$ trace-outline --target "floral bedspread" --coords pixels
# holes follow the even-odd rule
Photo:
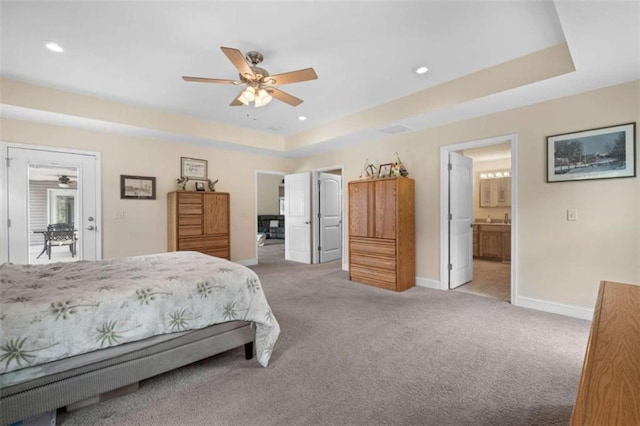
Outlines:
[[[175,252],[92,262],[88,261],[42,265],[0,264],[0,373],[7,372],[157,335],[200,328],[234,320],[245,320],[255,324],[257,361],[263,366],[267,365],[280,331],[279,325],[272,313],[262,289],[258,276],[249,268],[226,260],[194,252]]]

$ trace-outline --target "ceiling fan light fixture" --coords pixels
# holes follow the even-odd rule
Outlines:
[[[254,101],[255,99],[255,89],[249,85],[242,93],[239,99],[242,102],[246,105],[246,104]]]
[[[255,99],[255,107],[261,107],[267,104],[272,100],[272,96],[264,89],[260,89]]]

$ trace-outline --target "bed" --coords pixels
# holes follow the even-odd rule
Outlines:
[[[47,265],[19,265],[5,264],[0,266],[0,407],[2,424],[7,424],[79,402],[236,347],[244,345],[247,359],[252,358],[254,351],[258,363],[266,367],[280,330],[268,304],[257,275],[242,265],[194,252],[176,252],[93,262],[56,263]]]

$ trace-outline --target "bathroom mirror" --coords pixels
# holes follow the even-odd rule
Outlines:
[[[479,193],[480,207],[511,207],[511,182],[510,171],[496,171],[494,172],[484,172],[479,174]]]

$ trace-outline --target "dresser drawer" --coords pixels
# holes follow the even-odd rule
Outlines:
[[[366,238],[360,237],[351,237],[350,242],[350,252],[355,253],[361,252],[369,254],[374,254],[395,257],[396,253],[396,241],[387,239]]]
[[[205,254],[216,257],[223,258],[229,260],[230,260],[230,256],[229,249],[227,248],[221,248],[217,249],[209,249],[197,250]]]
[[[198,214],[183,214],[178,216],[178,225],[181,226],[198,225],[198,226],[202,225],[202,215]]]
[[[372,267],[394,272],[395,274],[396,268],[396,262],[395,257],[383,256],[372,256],[361,254],[357,252],[352,252],[350,255],[352,265],[368,267]]]
[[[202,204],[202,195],[200,194],[178,193],[179,204]]]
[[[179,216],[186,215],[202,215],[202,205],[200,204],[182,204],[178,206],[178,212]]]
[[[229,236],[202,236],[200,237],[194,237],[178,238],[178,250],[195,250],[199,251],[202,249],[227,248],[228,251],[229,241]]]
[[[370,285],[381,288],[397,291],[397,288],[396,284],[388,281],[380,280],[376,277],[369,274],[360,274],[357,272],[352,272],[350,276],[350,280],[352,281]]]
[[[197,236],[202,235],[202,227],[201,225],[197,225],[193,226],[189,225],[191,226],[179,226],[178,229],[178,237]]]
[[[395,288],[396,284],[396,275],[395,271],[386,270],[359,265],[351,264],[350,267],[350,275],[353,280],[358,280],[354,277],[358,277],[364,280],[373,280],[377,282],[384,283],[388,286]]]

